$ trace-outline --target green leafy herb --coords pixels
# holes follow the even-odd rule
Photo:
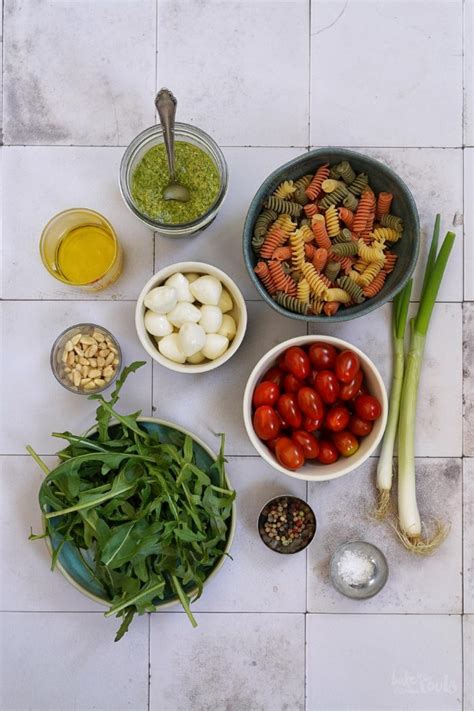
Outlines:
[[[210,465],[202,463],[202,454],[190,437],[171,429],[165,438],[156,431],[145,427],[138,420],[140,412],[123,416],[114,409],[127,376],[145,363],[136,362],[124,369],[109,400],[100,395],[93,395],[88,398],[99,401],[96,413],[97,429],[90,434],[52,433],[69,443],[59,454],[60,464],[50,471],[30,446],[27,450],[46,474],[39,493],[39,501],[45,524],[45,535],[49,536],[53,546],[52,563],[54,567],[66,542],[74,547],[111,606],[105,616],[115,615],[123,620],[116,636],[116,642],[126,633],[134,615],[155,610],[158,602],[166,597],[178,598],[194,627],[196,623],[189,604],[200,596],[205,580],[224,554],[229,533],[235,492],[228,488],[224,464],[224,434],[217,460]],[[43,537],[30,534],[32,540]]]

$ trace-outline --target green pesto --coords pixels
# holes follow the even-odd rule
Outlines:
[[[163,199],[163,192],[169,181],[165,144],[156,145],[147,151],[139,163],[132,177],[131,195],[138,210],[150,218],[166,224],[178,224],[190,222],[202,216],[213,204],[218,196],[220,185],[220,178],[218,170],[210,156],[198,147],[182,141],[176,141],[175,149],[176,181],[186,186],[190,193],[190,200],[186,202]]]

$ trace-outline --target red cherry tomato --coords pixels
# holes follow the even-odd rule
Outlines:
[[[302,447],[296,442],[287,437],[280,437],[276,443],[275,450],[276,458],[281,465],[292,470],[296,470],[304,464],[305,459]]]
[[[273,406],[277,401],[280,393],[278,385],[276,383],[269,381],[264,381],[257,385],[254,391],[252,400],[254,407],[258,407],[262,405],[268,405]]]
[[[335,368],[336,374],[339,380],[344,383],[350,383],[355,377],[360,368],[360,364],[358,356],[353,352],[347,349],[339,353],[336,358]]]
[[[274,366],[267,371],[262,379],[262,383],[263,381],[267,382],[268,381],[273,382],[280,387],[283,379],[284,374],[281,368]]]
[[[316,379],[318,372],[316,369],[313,369],[310,374],[306,380],[307,383],[310,387],[315,388]]]
[[[324,464],[331,464],[338,460],[339,456],[339,453],[335,445],[331,442],[327,440],[319,440],[319,448],[318,461]]]
[[[296,396],[298,404],[303,414],[313,419],[321,419],[324,414],[324,406],[320,396],[315,390],[306,386],[301,387]]]
[[[335,406],[327,411],[324,424],[327,429],[333,432],[338,432],[344,430],[347,426],[350,420],[350,413],[348,409],[342,406]]]
[[[269,440],[274,438],[279,434],[281,427],[281,421],[276,411],[271,407],[267,405],[262,405],[256,409],[253,418],[253,423],[254,429],[258,437],[263,440]]]
[[[363,372],[359,370],[352,381],[348,383],[344,383],[341,387],[339,393],[339,398],[344,401],[352,400],[357,395],[362,383],[363,377]]]
[[[362,437],[367,436],[372,430],[373,426],[372,422],[367,421],[362,419],[356,415],[353,415],[350,420],[349,427],[350,432],[357,436]]]
[[[311,362],[317,369],[333,369],[335,365],[337,354],[336,348],[330,344],[320,342],[311,344],[308,351]]]
[[[357,450],[359,446],[359,441],[355,435],[348,431],[334,432],[333,439],[334,443],[338,450],[344,457],[348,457],[353,455]]]
[[[294,432],[292,436],[292,440],[299,444],[303,450],[306,459],[313,459],[317,458],[319,451],[319,445],[317,439],[313,435],[306,431],[302,430],[299,430]]]
[[[286,352],[279,357],[279,358],[277,362],[277,366],[283,371],[285,372],[289,372],[289,370],[285,362],[285,358]]]
[[[320,429],[322,424],[322,418],[318,419],[315,419],[305,416],[303,420],[303,427],[305,431],[309,432],[313,432]]]
[[[302,382],[296,378],[293,374],[289,373],[284,376],[283,383],[283,388],[284,392],[289,393],[296,393],[301,386]]]
[[[271,451],[274,452],[275,450],[276,444],[279,438],[280,437],[276,437],[269,440],[266,440],[266,444]]]
[[[375,421],[381,414],[382,409],[379,401],[373,396],[366,394],[362,394],[357,397],[355,401],[355,409],[357,414],[362,420]]]
[[[297,403],[296,396],[286,393],[281,395],[278,401],[277,408],[280,415],[284,423],[284,425],[296,429],[300,428],[302,421],[302,415]]]
[[[340,389],[340,384],[334,372],[329,370],[320,370],[316,377],[315,387],[324,402],[328,404],[334,404],[338,398]]]
[[[300,380],[304,380],[310,373],[310,362],[308,356],[302,348],[294,346],[286,350],[284,357],[284,362],[288,371]]]

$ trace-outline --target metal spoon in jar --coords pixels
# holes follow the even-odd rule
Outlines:
[[[174,148],[174,129],[177,101],[172,92],[165,88],[162,88],[157,95],[155,101],[155,105],[158,112],[162,128],[167,155],[170,181],[164,190],[163,196],[165,200],[174,200],[182,202],[187,202],[190,198],[190,196],[188,188],[178,183],[175,177]]]

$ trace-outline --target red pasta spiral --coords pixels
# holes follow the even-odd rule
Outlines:
[[[348,257],[344,257],[340,255],[331,254],[331,261],[335,261],[341,264],[341,267],[345,274],[348,274],[352,269],[355,262],[354,258]]]
[[[332,288],[334,286],[330,279],[323,273],[319,273],[318,275],[320,279],[328,288]]]
[[[273,227],[267,235],[262,245],[260,252],[260,256],[264,258],[271,258],[275,250],[280,246],[284,244],[287,239],[287,235],[278,227]]]
[[[326,302],[323,307],[323,311],[327,316],[331,316],[335,314],[339,308],[340,306],[340,302],[334,301],[332,302]]]
[[[384,284],[386,278],[386,274],[384,271],[380,271],[369,285],[363,288],[363,292],[364,296],[370,298],[376,295],[382,288]]]
[[[393,194],[386,192],[381,191],[379,194],[377,199],[376,216],[378,220],[384,215],[389,214],[392,200],[393,200]]]
[[[268,265],[273,282],[278,291],[282,291],[292,296],[296,296],[297,288],[296,282],[288,275],[284,271],[281,262],[271,260]]]
[[[394,268],[398,257],[394,252],[387,251],[385,256],[385,260],[384,264],[383,271],[387,274],[393,271]]]
[[[330,173],[329,164],[325,164],[319,167],[305,191],[306,196],[311,200],[315,200],[319,195],[321,188],[322,182],[328,178]]]
[[[279,247],[273,252],[272,256],[272,260],[283,261],[290,259],[292,254],[290,247],[286,246]]]
[[[317,204],[315,203],[307,203],[303,208],[304,211],[307,217],[311,217],[319,213],[319,208]]]
[[[344,207],[338,208],[338,215],[340,220],[350,229],[352,228],[354,217],[354,213],[350,210]]]
[[[322,271],[326,265],[328,258],[328,250],[324,248],[316,248],[311,261],[316,270]]]
[[[329,237],[327,232],[324,218],[322,219],[317,219],[313,222],[312,227],[316,242],[319,247],[330,251],[331,245],[331,241]]]
[[[361,233],[366,227],[373,205],[373,193],[370,191],[365,191],[361,197],[353,221],[352,228],[355,233]]]
[[[366,244],[369,246],[372,244],[374,237],[373,239],[373,234],[370,229],[365,229],[358,235],[364,242]]]
[[[263,261],[259,261],[254,269],[255,274],[259,277],[269,294],[274,294],[277,290],[274,283],[267,264]]]

